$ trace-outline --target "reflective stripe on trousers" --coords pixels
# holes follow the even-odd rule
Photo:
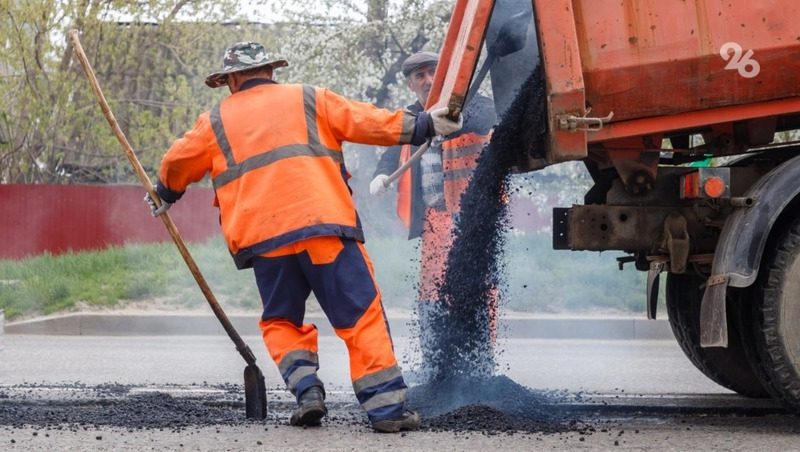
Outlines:
[[[361,242],[333,237],[319,237],[304,240],[255,258],[254,269],[264,308],[260,324],[264,341],[273,360],[277,363],[288,388],[298,396],[309,387],[320,383],[316,376],[317,367],[318,333],[314,324],[304,324],[306,299],[312,290],[338,336],[344,341],[349,353],[351,379],[358,398],[372,421],[396,418],[402,414],[405,398],[406,386],[398,368],[372,265]]]
[[[396,418],[402,415],[407,394],[407,388],[399,368],[397,365],[365,376],[353,382],[353,388],[360,403],[370,419],[374,422],[379,420]]]
[[[279,371],[286,384],[287,388],[293,395],[300,396],[307,389],[312,386],[322,386],[322,382],[318,378],[316,374],[319,367],[318,353],[307,350],[295,350],[286,354],[279,364]]]

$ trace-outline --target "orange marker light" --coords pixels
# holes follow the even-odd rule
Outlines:
[[[725,183],[723,179],[719,177],[712,176],[707,178],[704,183],[703,188],[706,195],[711,198],[717,198],[721,196],[725,193],[726,189]]]

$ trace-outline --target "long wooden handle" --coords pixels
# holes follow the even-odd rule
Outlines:
[[[415,162],[432,146],[440,146],[444,139],[442,135],[438,135],[433,137],[428,141],[421,145],[409,158],[406,162],[405,162],[384,181],[384,186],[387,187],[398,178]]]
[[[384,182],[384,187],[387,187],[402,175],[412,164],[414,164],[428,148],[431,142],[427,142],[422,144],[419,149],[412,154],[409,159],[405,162],[387,178]]]
[[[77,30],[70,30],[68,36],[76,55],[91,85],[92,90],[109,124],[117,138],[140,181],[152,198],[160,205],[161,201],[155,189],[113,114],[99,85],[98,81],[79,40],[79,34]],[[255,363],[255,358],[252,352],[232,325],[226,314],[222,309],[190,253],[170,216],[165,211],[160,217],[176,246],[214,313],[242,356],[249,365]]]
[[[411,155],[409,159],[390,175],[384,182],[384,187],[388,187],[393,182],[399,178],[408,168],[422,156],[432,144],[439,144],[443,141],[443,137],[439,136],[435,136],[430,140],[422,145]],[[464,97],[453,95],[450,99],[448,105],[449,110],[448,115],[453,121],[457,121],[464,105]]]

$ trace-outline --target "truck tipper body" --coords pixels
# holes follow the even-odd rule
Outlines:
[[[800,3],[793,0],[495,0],[458,0],[431,96],[434,104],[459,108],[468,97],[469,83],[480,83],[486,62],[500,116],[524,77],[539,63],[543,70],[547,106],[547,142],[543,149],[522,149],[517,170],[529,171],[568,161],[583,161],[594,182],[582,204],[553,209],[553,243],[556,250],[619,250],[628,254],[618,260],[647,272],[647,316],[655,318],[660,279],[666,279],[666,303],[670,324],[684,352],[703,373],[725,387],[750,397],[773,397],[800,412],[800,133]]]

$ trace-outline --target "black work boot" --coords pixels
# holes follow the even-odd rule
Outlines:
[[[298,407],[293,412],[290,419],[290,424],[294,426],[317,426],[321,425],[321,419],[328,413],[324,403],[325,395],[323,388],[316,386],[312,386],[302,393],[298,401]]]
[[[416,412],[409,410],[405,410],[399,418],[372,422],[372,427],[377,431],[383,433],[395,433],[401,431],[407,431],[420,429],[421,421],[420,417]]]

